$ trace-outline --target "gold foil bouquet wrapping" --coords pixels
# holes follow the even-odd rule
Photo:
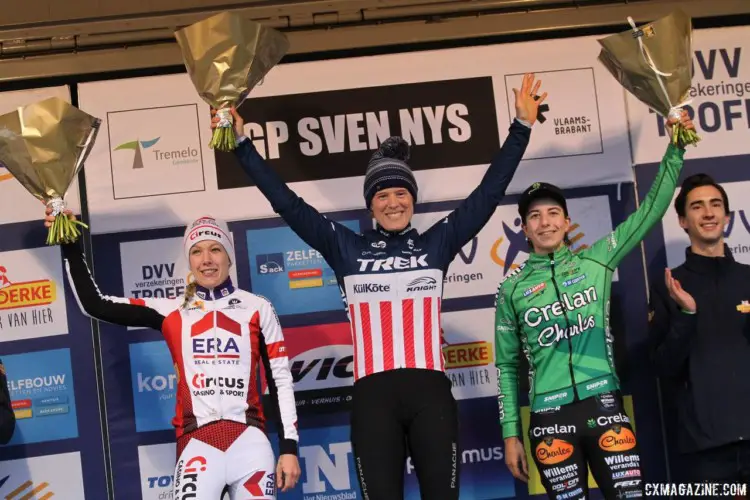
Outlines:
[[[80,235],[77,225],[88,227],[80,221],[70,219],[64,214],[65,206],[64,198],[70,185],[81,169],[94,144],[101,121],[89,115],[61,99],[54,97],[18,108],[14,111],[0,116],[0,161],[15,178],[34,196],[52,208],[52,214],[56,219],[48,232],[47,245],[74,242]]]
[[[598,40],[602,47],[599,57],[600,61],[623,87],[639,100],[664,117],[681,119],[681,107],[691,102],[687,98],[691,87],[692,33],[691,19],[679,9],[669,15],[639,28],[631,18],[627,18],[633,29]],[[677,145],[696,144],[700,139],[694,131],[685,129],[679,121],[673,128],[672,142]]]
[[[240,106],[248,94],[281,59],[289,49],[288,39],[283,33],[255,22],[245,19],[234,13],[224,12],[181,29],[175,33],[189,75],[201,98],[216,110],[220,119],[209,146],[220,151],[231,151],[237,145],[230,108]]]

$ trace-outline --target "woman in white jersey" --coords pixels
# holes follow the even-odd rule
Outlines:
[[[231,500],[275,500],[277,487],[284,492],[294,487],[300,475],[297,453],[297,421],[292,379],[282,332],[274,308],[267,299],[235,288],[229,276],[229,269],[235,260],[234,249],[226,223],[206,215],[188,225],[183,239],[184,254],[195,281],[188,285],[185,296],[173,299],[130,299],[102,295],[92,278],[78,243],[62,245],[66,272],[83,313],[98,320],[123,326],[137,326],[155,329],[163,333],[177,372],[176,414],[173,420],[177,439],[177,462],[175,467],[173,499],[219,500],[227,490]],[[280,457],[276,465],[270,443],[265,433],[265,421],[257,376],[262,362],[266,371],[269,391],[279,414]],[[54,219],[47,208],[46,226],[50,227]]]

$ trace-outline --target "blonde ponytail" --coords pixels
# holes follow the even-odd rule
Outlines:
[[[185,287],[184,301],[181,307],[186,308],[195,294],[197,289],[197,284],[194,280]]]

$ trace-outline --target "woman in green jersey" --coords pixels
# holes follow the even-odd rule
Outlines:
[[[557,500],[587,498],[588,466],[606,498],[635,498],[643,495],[641,472],[635,437],[628,417],[624,412],[618,377],[615,370],[609,322],[609,306],[612,275],[621,261],[663,216],[669,207],[683,163],[684,148],[669,143],[656,178],[641,206],[613,231],[583,251],[573,253],[565,242],[570,223],[565,197],[560,189],[548,183],[534,183],[521,195],[519,211],[532,252],[528,260],[503,280],[497,291],[495,328],[500,418],[506,451],[506,464],[517,479],[528,481],[528,471],[522,438],[518,396],[518,367],[521,350],[529,361],[530,450],[548,495]],[[680,122],[689,129],[695,128],[684,111]],[[670,129],[677,120],[672,120],[667,125]]]

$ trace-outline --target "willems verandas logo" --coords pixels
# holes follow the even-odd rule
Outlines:
[[[166,151],[154,147],[159,143],[160,137],[154,139],[144,140],[137,140],[125,142],[114,148],[114,151],[130,150],[134,150],[132,169],[139,169],[144,168],[144,150],[147,155],[151,155],[152,161],[168,161],[173,165],[178,165],[199,162],[200,152],[196,148],[188,147],[174,151]]]

